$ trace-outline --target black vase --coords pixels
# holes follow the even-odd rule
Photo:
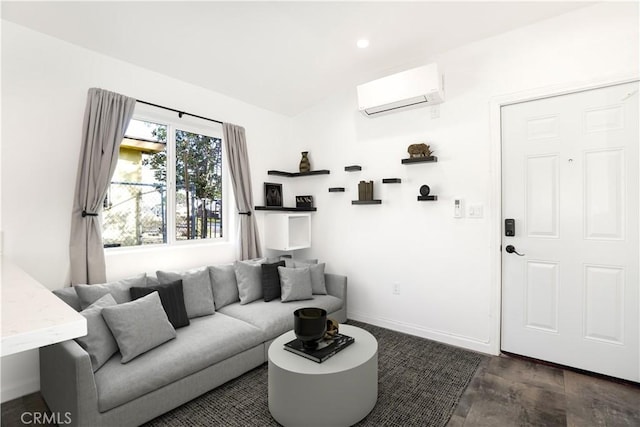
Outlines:
[[[302,308],[294,311],[294,332],[296,336],[302,343],[304,348],[313,349],[317,347],[318,343],[323,337],[326,331],[327,318],[327,314],[326,310],[319,308]]]

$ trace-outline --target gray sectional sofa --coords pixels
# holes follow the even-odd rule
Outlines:
[[[215,303],[215,313],[191,318],[190,325],[176,329],[176,337],[136,357],[127,363],[121,363],[121,353],[116,353],[96,370],[88,353],[75,339],[41,348],[40,353],[41,392],[51,411],[64,415],[68,413],[73,426],[135,426],[150,420],[266,362],[268,347],[275,338],[293,328],[293,313],[297,308],[313,306],[326,309],[330,317],[342,323],[347,320],[347,277],[333,274],[324,274],[326,295],[313,294],[313,298],[286,302],[276,299],[267,302],[262,299],[246,302],[237,297],[224,296],[224,289],[234,289],[211,273],[212,296],[220,301],[226,299],[225,303]],[[65,288],[53,292],[78,311],[83,308],[75,288]],[[156,279],[147,280],[147,287],[157,283]],[[224,281],[233,281],[233,277],[227,275]],[[184,288],[185,301],[188,286]]]

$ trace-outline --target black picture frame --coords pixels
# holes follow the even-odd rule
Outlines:
[[[283,205],[282,184],[274,183],[270,183],[264,182],[264,188],[265,206],[270,207],[282,207]]]

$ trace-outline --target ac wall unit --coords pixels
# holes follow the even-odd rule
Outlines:
[[[363,114],[369,117],[414,106],[438,104],[444,101],[443,79],[439,72],[437,64],[430,64],[388,76],[357,86],[359,109]]]

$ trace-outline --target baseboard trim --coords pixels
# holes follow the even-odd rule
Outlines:
[[[19,384],[14,384],[1,390],[0,402],[4,403],[32,393],[40,391],[40,383],[39,378],[35,378]]]
[[[357,312],[350,310],[348,313],[348,318],[354,320],[397,331],[429,339],[451,345],[487,354],[494,355],[490,341],[484,341],[470,337],[453,334],[424,327],[420,325],[379,317]]]

